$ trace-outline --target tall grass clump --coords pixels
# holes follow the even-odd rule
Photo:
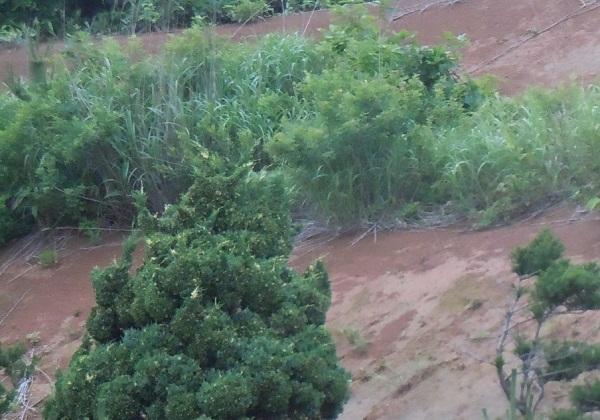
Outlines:
[[[446,161],[439,187],[445,189],[457,207],[455,211],[474,216],[478,223],[486,225],[538,210],[557,201],[579,194],[585,196],[597,193],[598,165],[597,158],[600,146],[598,101],[600,97],[598,87],[585,88],[573,86],[549,91],[533,89],[516,98],[492,98],[460,125],[445,131],[436,143],[436,155],[439,162]]]
[[[80,33],[72,36],[65,54],[56,58],[50,80],[43,86],[26,86],[22,100],[12,96],[3,97],[0,106],[1,162],[0,175],[7,225],[12,219],[33,220],[43,227],[86,224],[101,217],[121,223],[131,222],[135,213],[133,194],[142,189],[147,196],[149,210],[160,213],[167,204],[174,203],[193,181],[188,158],[204,151],[213,152],[232,163],[254,159],[257,168],[269,165],[269,161],[262,150],[264,142],[277,131],[283,117],[292,117],[302,110],[295,87],[315,65],[318,60],[310,42],[298,36],[271,36],[258,43],[230,43],[216,36],[213,28],[194,27],[169,43],[163,55],[147,59],[140,43],[135,37],[125,47],[110,39],[98,46],[86,35]]]
[[[298,88],[307,109],[306,115],[286,123],[266,146],[271,157],[286,168],[296,183],[306,209],[312,216],[335,226],[350,227],[363,224],[393,225],[397,219],[446,200],[437,187],[440,177],[435,151],[438,132],[457,125],[482,99],[482,92],[472,81],[459,79],[454,74],[458,58],[443,47],[419,47],[407,32],[391,36],[381,33],[362,7],[356,7],[350,16],[343,16],[340,24],[334,24],[318,47],[329,67],[321,73],[309,75]],[[356,13],[364,13],[364,20],[352,19]]]

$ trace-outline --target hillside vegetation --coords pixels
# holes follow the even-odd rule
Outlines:
[[[465,40],[448,35],[444,46],[419,46],[410,32],[382,32],[364,6],[334,9],[333,24],[319,41],[295,35],[269,35],[256,42],[232,43],[198,20],[179,37],[174,37],[159,56],[147,58],[136,37],[124,46],[109,38],[98,47],[85,32],[69,35],[67,49],[50,60],[33,60],[32,80],[9,79],[10,93],[0,95],[0,245],[33,229],[73,226],[93,237],[105,226],[131,226],[145,241],[147,257],[139,270],[131,275],[132,253],[138,236],[126,243],[122,260],[92,275],[97,304],[88,320],[85,339],[67,371],[58,376],[56,392],[45,408],[46,418],[229,418],[282,416],[335,419],[348,397],[348,374],[338,366],[334,343],[323,326],[331,298],[329,281],[322,265],[316,262],[302,275],[286,267],[294,233],[306,219],[333,229],[397,227],[409,224],[445,224],[465,219],[479,229],[530,214],[561,200],[590,198],[598,195],[598,88],[565,88],[553,91],[531,90],[515,99],[499,96],[487,82],[460,76],[458,53]],[[113,3],[112,13],[149,13],[148,21],[135,15],[131,32],[140,24],[161,27],[155,2]],[[250,0],[224,6],[214,21],[243,20],[235,7],[260,3]],[[36,57],[38,30],[30,36],[32,57]],[[186,14],[180,21],[189,24],[192,19]]]
[[[92,232],[103,223],[130,223],[134,217],[133,193],[144,190],[150,211],[161,212],[167,204],[175,202],[194,180],[189,158],[207,150],[234,164],[252,162],[256,170],[282,171],[296,195],[295,214],[337,227],[398,226],[408,221],[449,222],[466,217],[481,228],[539,209],[557,200],[596,194],[598,89],[566,88],[551,92],[531,91],[518,98],[500,97],[482,83],[457,76],[460,41],[450,38],[446,46],[420,47],[408,33],[390,34],[381,32],[363,6],[355,6],[349,11],[338,10],[336,20],[320,42],[295,35],[270,35],[255,43],[230,43],[216,36],[211,28],[196,26],[170,41],[161,56],[146,59],[135,37],[125,49],[110,39],[97,48],[82,32],[70,37],[68,49],[49,63],[49,76],[28,83],[12,80],[12,93],[0,95],[0,196],[4,205],[0,210],[0,244],[32,227],[70,225]]]

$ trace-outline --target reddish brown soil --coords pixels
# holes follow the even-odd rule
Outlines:
[[[457,228],[370,234],[352,245],[354,237],[343,237],[328,241],[317,239],[298,245],[289,263],[299,269],[315,258],[324,257],[331,277],[334,298],[327,324],[335,338],[343,365],[353,373],[352,396],[340,419],[482,419],[481,409],[487,407],[492,417],[502,416],[507,405],[499,387],[491,362],[512,279],[507,253],[516,245],[526,243],[541,227],[553,227],[566,243],[568,254],[578,260],[597,260],[600,250],[600,221],[591,214],[583,215],[562,207],[539,218],[508,227],[481,232],[464,232]],[[436,43],[443,32],[468,33],[472,43],[464,51],[463,69],[475,75],[496,74],[505,93],[516,93],[531,85],[555,86],[575,79],[586,84],[600,74],[599,9],[593,1],[583,10],[581,0],[463,0],[447,6],[437,5],[425,8],[424,1],[398,1],[396,16],[418,4],[420,9],[386,25],[392,29],[405,28],[418,31],[421,42]],[[38,237],[27,246],[28,240],[21,240],[0,252],[0,337],[5,343],[31,336],[30,345],[42,358],[38,374],[30,402],[36,404],[50,392],[54,369],[66,366],[81,337],[86,318],[94,302],[89,273],[93,266],[104,266],[119,256],[121,234],[110,233],[97,245],[76,236],[65,240]],[[251,37],[272,31],[298,31],[313,34],[330,23],[328,12],[275,18],[241,28],[227,26],[218,30],[235,38]],[[554,324],[546,333],[570,332],[594,339],[599,326],[595,320]],[[7,64],[13,64],[16,74],[26,74],[26,55],[19,49],[0,51],[0,81]],[[36,255],[48,245],[59,248],[59,265],[43,268],[37,263]],[[149,52],[158,51],[168,35],[152,34],[141,37]],[[559,385],[550,389],[543,410],[562,402]],[[585,12],[543,31],[576,10]],[[28,418],[38,418],[32,411]]]
[[[568,255],[578,261],[597,260],[600,249],[600,219],[592,215],[581,216],[574,208],[557,208],[540,218],[502,228],[479,232],[467,232],[452,228],[407,232],[382,233],[367,236],[352,246],[353,237],[342,237],[329,242],[303,244],[297,247],[292,262],[294,266],[302,267],[316,257],[324,257],[333,283],[333,303],[328,316],[328,325],[336,340],[342,364],[353,373],[352,396],[341,419],[482,419],[482,408],[487,408],[492,418],[503,415],[507,403],[500,389],[492,363],[504,313],[511,297],[510,290],[515,278],[510,271],[509,252],[516,246],[525,244],[543,227],[550,227],[565,241]],[[587,319],[577,326],[568,325],[559,327],[574,335],[583,331],[590,340],[597,339],[597,320]],[[542,411],[565,401],[558,391],[547,396]],[[552,325],[548,333],[556,332],[558,325]]]

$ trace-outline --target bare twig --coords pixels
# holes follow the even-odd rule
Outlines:
[[[313,8],[310,13],[309,18],[303,30],[302,35],[304,36],[310,25],[313,16],[316,11],[318,3],[319,2],[315,2],[315,4]]]
[[[5,284],[10,284],[24,275],[30,271],[38,266],[38,264],[34,264],[36,265],[33,265],[24,271],[14,277]]]
[[[0,326],[5,321],[16,308],[21,302],[29,292],[32,289],[28,289],[15,304],[8,312],[0,322]]]
[[[521,296],[517,291],[514,299],[505,314],[504,325],[503,329],[496,348],[496,358],[495,365],[501,387],[507,398],[510,400],[511,394],[510,377],[505,374],[503,368],[504,368],[503,357],[506,343],[511,327],[512,318]]]
[[[13,264],[19,259],[20,259],[22,255],[33,242],[40,236],[41,232],[37,232],[29,239],[27,243],[22,246],[10,257],[4,262],[0,268],[0,276]]]
[[[462,349],[455,349],[459,352],[479,362],[484,364],[493,365],[490,361],[486,359],[482,359],[482,358],[466,350]]]
[[[45,373],[42,369],[38,368],[36,368],[36,371],[42,374],[47,380],[50,384],[53,384],[54,382],[49,376],[49,375]]]
[[[374,224],[373,225],[361,234],[351,242],[351,245],[354,245],[360,241],[370,233],[373,231],[375,236],[375,242],[376,240],[376,236],[377,226],[378,225]]]

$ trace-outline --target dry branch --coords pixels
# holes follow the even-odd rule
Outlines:
[[[15,304],[8,312],[0,322],[0,326],[5,321],[16,308],[21,302],[29,292],[32,289],[28,289]]]

